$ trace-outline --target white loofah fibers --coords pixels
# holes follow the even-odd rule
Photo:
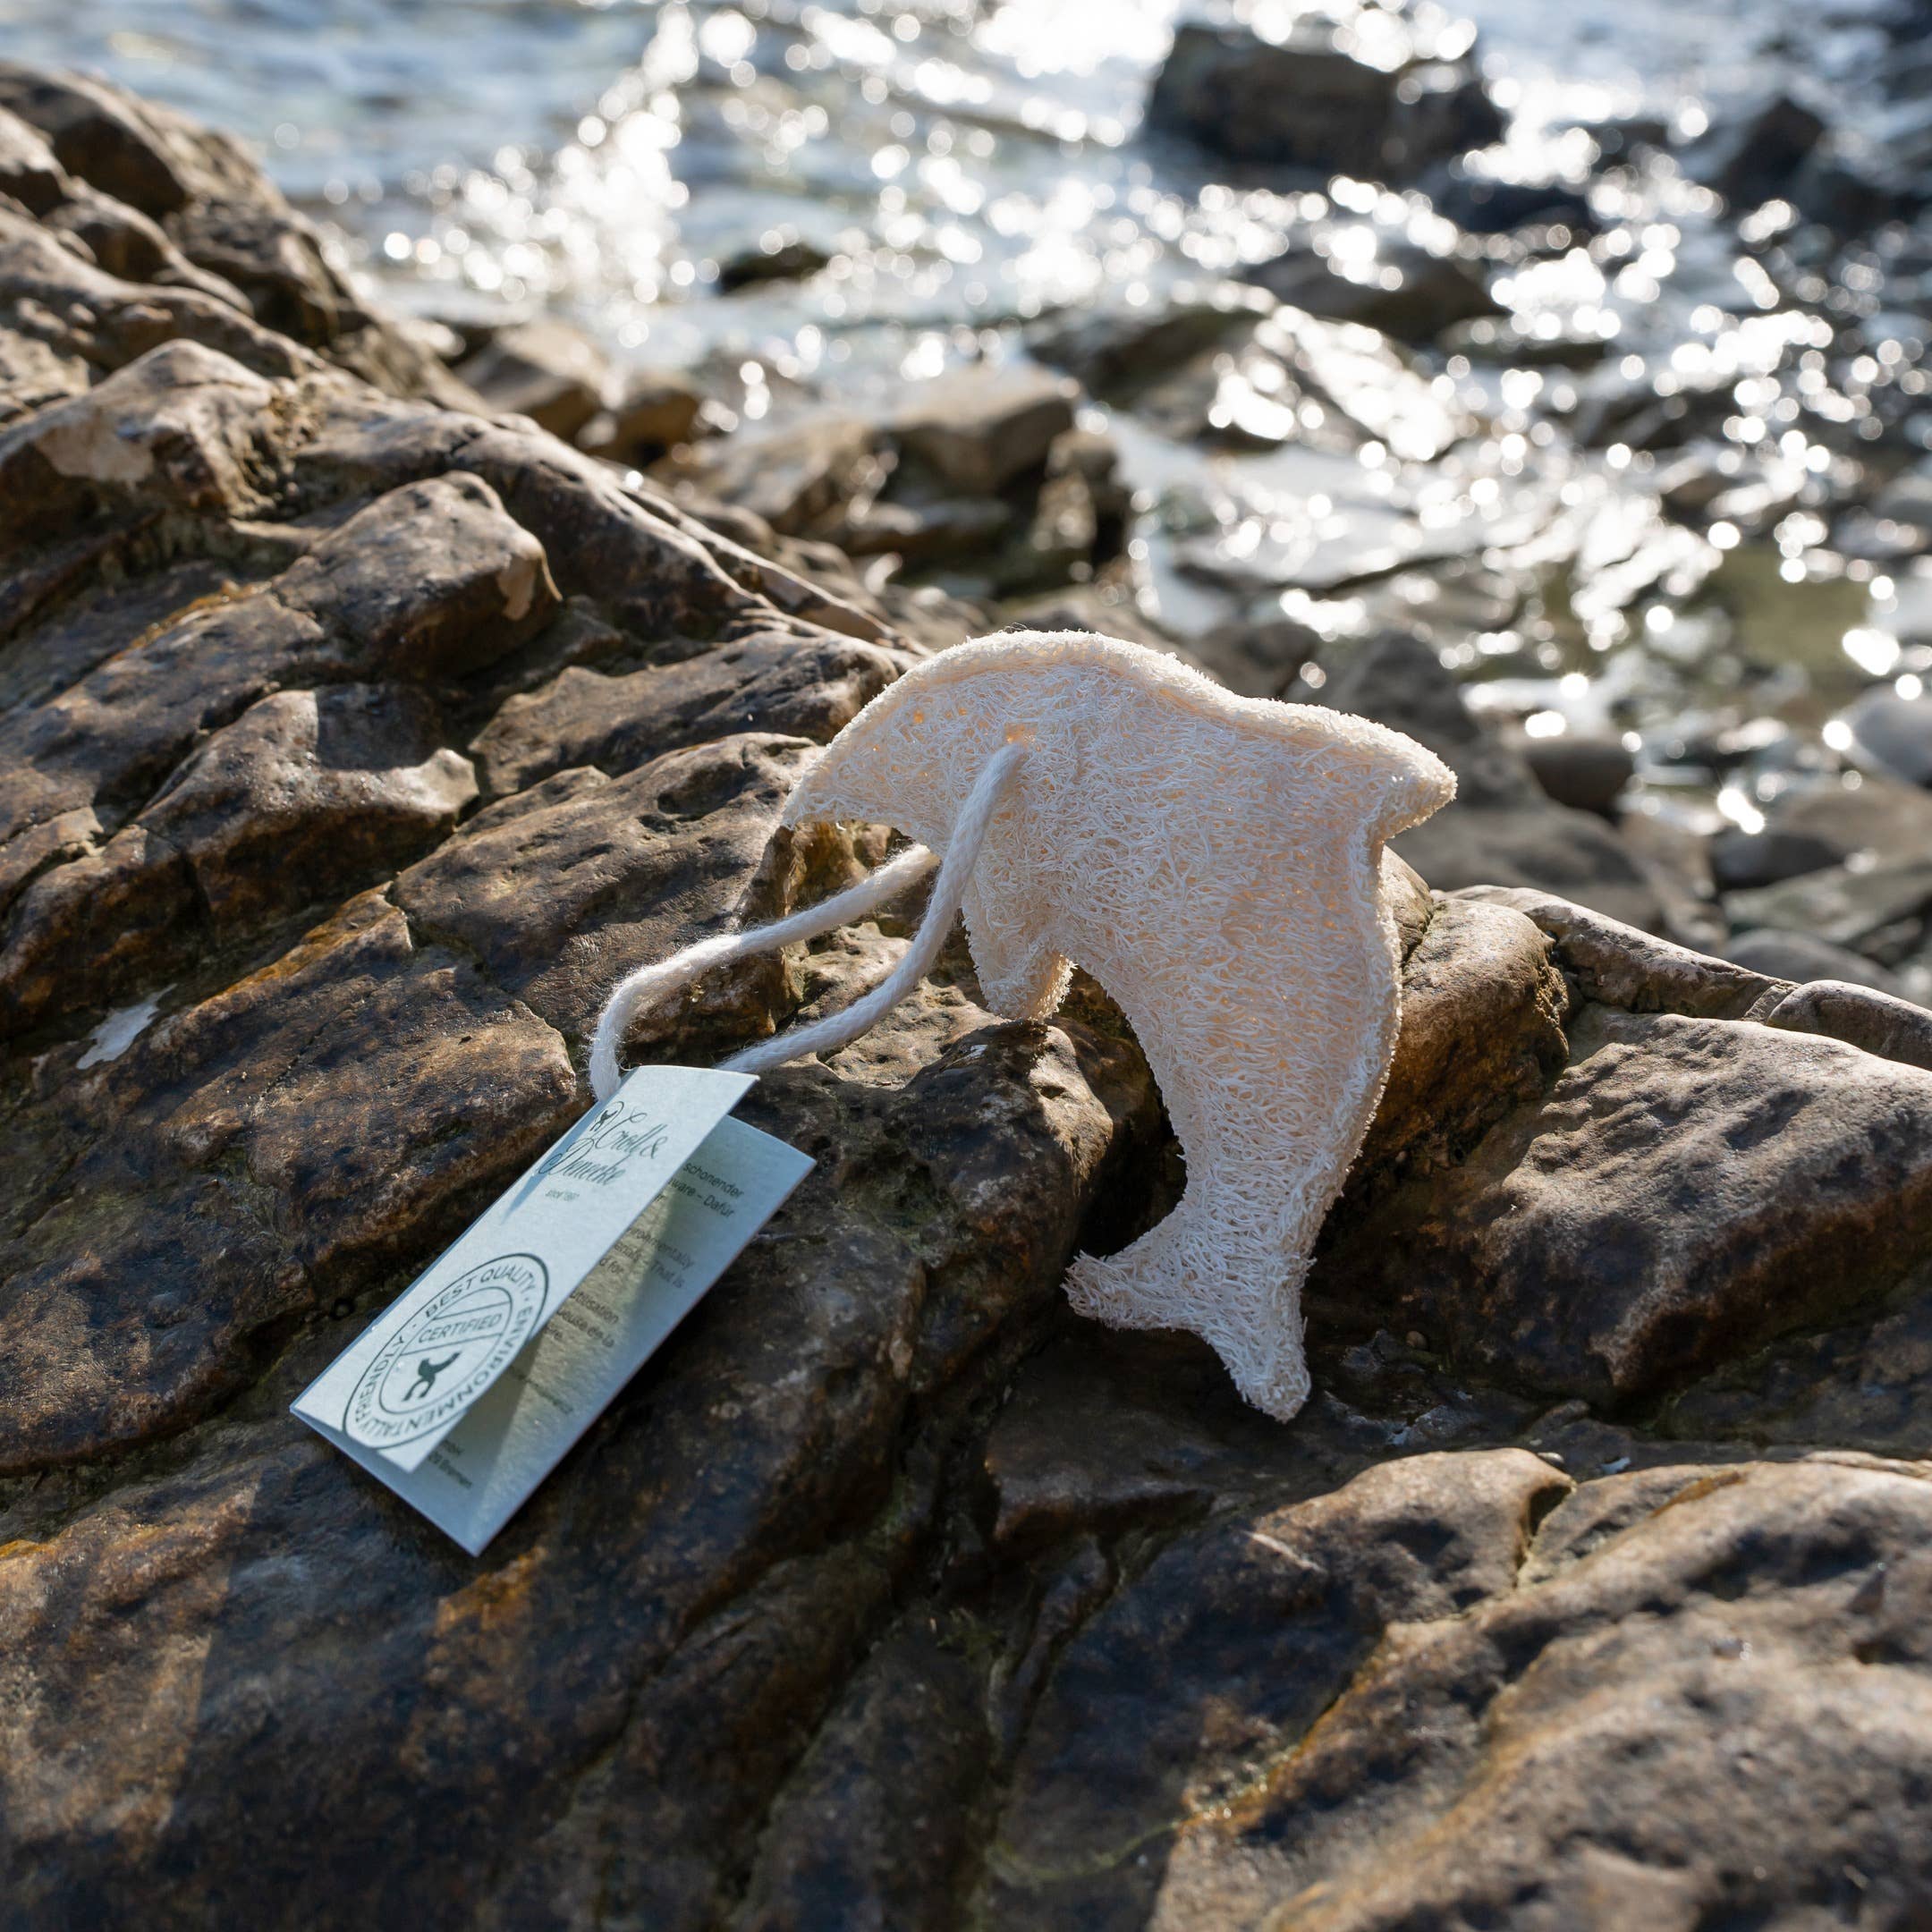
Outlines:
[[[928,659],[877,698],[835,738],[787,802],[785,823],[845,819],[889,824],[945,853],[970,799],[977,856],[962,885],[969,944],[992,1009],[1014,1019],[1044,1020],[1062,1000],[1074,961],[1098,979],[1131,1022],[1158,1082],[1188,1164],[1186,1191],[1168,1218],[1117,1256],[1078,1258],[1067,1282],[1075,1306],[1115,1326],[1186,1328],[1215,1347],[1246,1399],[1282,1419],[1295,1414],[1309,1393],[1299,1296],[1315,1237],[1371,1120],[1393,1055],[1399,1021],[1399,950],[1378,893],[1383,843],[1452,798],[1454,778],[1436,758],[1402,734],[1342,713],[1237,697],[1163,654],[1087,633],[1013,632],[980,640]],[[996,788],[980,782],[1007,747],[1024,750],[1017,764],[1001,758]],[[613,1068],[617,1025],[599,1028]]]

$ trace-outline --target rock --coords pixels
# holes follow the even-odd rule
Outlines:
[[[43,872],[21,893],[0,931],[0,1010],[14,1026],[80,1005],[108,1004],[123,986],[185,968],[222,938],[276,914],[344,896],[445,836],[477,790],[469,760],[436,744],[435,715],[419,692],[407,687],[350,684],[267,696],[219,732],[175,774],[148,809],[101,846]]]
[[[578,445],[589,453],[617,462],[648,462],[686,440],[694,430],[705,399],[696,385],[681,374],[667,371],[631,375],[618,401],[607,411],[594,417],[575,434]]]
[[[1382,1100],[1352,1177],[1350,1211],[1403,1174],[1428,1173],[1456,1163],[1516,1104],[1537,1099],[1564,1063],[1568,1048],[1563,1028],[1571,999],[1547,936],[1513,908],[1451,899],[1430,903],[1424,888],[1419,936],[1408,951],[1403,971],[1402,1030]]]
[[[1469,233],[1504,234],[1531,227],[1562,227],[1573,237],[1587,238],[1597,226],[1586,191],[1562,181],[1522,182],[1484,177],[1452,165],[1424,184],[1436,212]]]
[[[1011,365],[999,368],[969,368],[919,385],[893,425],[892,433],[902,451],[926,462],[949,482],[972,494],[991,494],[1014,478],[1042,464],[1056,437],[1073,427],[1072,386],[1042,370]]]
[[[522,791],[558,771],[576,767],[626,770],[645,756],[743,731],[775,732],[826,742],[904,667],[902,656],[843,637],[807,643],[776,631],[740,639],[688,659],[616,675],[573,665],[538,691],[509,698],[470,748],[494,797]]]
[[[1401,632],[1385,632],[1354,648],[1333,666],[1319,689],[1293,684],[1283,695],[1365,715],[1412,734],[1449,764],[1459,778],[1457,801],[1397,842],[1402,854],[1440,890],[1499,883],[1537,885],[1597,908],[1624,922],[1653,928],[1663,923],[1664,910],[1657,886],[1640,860],[1597,816],[1561,806],[1546,796],[1520,754],[1491,733],[1468,711],[1456,682],[1428,645]]]
[[[1844,715],[1862,761],[1873,767],[1917,785],[1932,786],[1932,698],[1906,699],[1883,690],[1866,694],[1851,707]]]
[[[1292,21],[1278,38],[1242,27],[1182,22],[1149,93],[1146,120],[1151,128],[1182,133],[1215,152],[1237,160],[1274,163],[1328,175],[1339,172],[1380,180],[1413,181],[1437,159],[1491,142],[1503,133],[1504,121],[1484,89],[1471,51],[1474,35],[1448,18],[1368,5],[1349,5]]]
[[[1672,123],[1661,115],[1637,114],[1580,123],[1597,148],[1598,168],[1621,164],[1646,149],[1665,151],[1674,144]]]
[[[1635,758],[1617,736],[1564,733],[1554,738],[1524,738],[1520,747],[1526,763],[1544,792],[1559,804],[1603,815],[1607,814],[1635,772]]]
[[[1126,396],[1203,351],[1248,330],[1274,307],[1264,292],[1238,283],[1226,283],[1201,293],[1177,294],[1169,301],[1143,309],[1080,313],[1071,320],[1062,318],[1029,339],[1029,350],[1039,362],[1071,372],[1089,392],[1112,401]]]
[[[719,293],[731,293],[743,288],[775,281],[801,280],[814,275],[833,259],[827,252],[804,239],[774,231],[756,247],[741,250],[724,258],[719,265],[716,284]]]
[[[1001,595],[1022,595],[1089,578],[1096,568],[1122,553],[1131,513],[1131,494],[1116,475],[1119,452],[1110,437],[1097,431],[1069,429],[1056,437],[1048,451],[1044,476],[1025,530],[995,562],[994,584]]]
[[[1932,844],[1932,792],[1879,775],[1850,773],[1838,779],[1791,787],[1779,794],[1766,809],[1767,830],[1815,840],[1830,848],[1834,863],[1865,852],[1875,859],[1895,860],[1914,857]]]
[[[106,275],[155,286],[166,284],[245,315],[394,394],[430,398],[457,408],[474,406],[474,398],[404,326],[371,310],[329,261],[318,231],[292,208],[236,143],[101,80],[0,62],[0,112],[36,131],[66,176],[58,202],[29,208],[55,233],[73,234]],[[222,338],[206,310],[179,296],[118,299],[124,308],[155,312],[132,327],[128,318],[110,331],[69,321],[80,334],[94,333],[97,347],[89,360],[113,369],[165,339],[185,335],[233,354],[244,334],[232,322]],[[277,366],[264,372],[288,374],[293,365],[284,343],[275,352]],[[105,291],[83,275],[85,306],[95,309]],[[49,192],[42,169],[35,193],[45,203]],[[72,301],[48,302],[52,313],[66,315]],[[0,251],[19,246],[13,237],[0,237]],[[257,358],[270,353],[267,342],[256,343]]]
[[[1919,949],[1928,936],[1928,920],[1932,918],[1932,859],[1916,858],[1865,867],[1835,866],[1761,888],[1731,894],[1726,902],[1731,918],[1741,927],[1760,926],[1811,936],[1857,952],[1882,964],[1895,965]]]
[[[1896,974],[1855,952],[1809,934],[1755,928],[1733,936],[1724,947],[1724,957],[1759,974],[1801,983],[1816,980],[1840,980],[1902,998],[1905,987]]]
[[[1932,1015],[1924,1005],[1874,989],[1863,982],[1822,979],[1805,984],[1778,1000],[1767,1017],[1767,1024],[1792,1031],[1818,1034],[1854,1045],[1874,1055],[1902,1064],[1932,1070]]]
[[[1549,1394],[1616,1404],[1666,1386],[1772,1335],[1873,1302],[1932,1255],[1932,1077],[1919,1068],[1932,1023],[1922,1012],[1868,993],[1855,1015],[1792,998],[1790,988],[1599,923],[1548,917],[1530,894],[1495,894],[1539,916],[1588,1002],[1567,1021],[1568,1063],[1550,1089],[1505,1114],[1453,1172],[1407,1177],[1382,1194],[1373,1170],[1359,1169],[1349,1188],[1372,1203],[1333,1224],[1318,1269],[1320,1306],[1351,1304],[1396,1332],[1416,1328],[1461,1364]],[[1893,1024],[1911,1058],[1890,1060],[1813,1031],[1819,1019],[1875,1042]]]
[[[0,107],[0,191],[11,196],[31,216],[45,216],[59,205],[72,187],[70,179],[38,131],[11,112]]]
[[[749,511],[782,534],[804,534],[823,530],[842,531],[849,520],[866,513],[888,473],[879,456],[879,432],[861,418],[820,411],[762,435],[732,436],[712,448],[694,447],[676,461],[670,474],[707,496]]]
[[[1507,367],[1591,369],[1606,361],[1613,343],[1603,332],[1604,325],[1597,319],[1583,323],[1544,312],[1531,327],[1523,327],[1505,317],[1482,316],[1441,331],[1436,344],[1445,355],[1462,355],[1475,362]]]
[[[1193,437],[1245,447],[1270,448],[1291,443],[1352,453],[1375,439],[1403,462],[1433,462],[1473,427],[1466,413],[1435,390],[1429,377],[1409,355],[1371,328],[1319,319],[1297,309],[1279,308],[1249,326],[1244,338],[1202,354],[1137,392],[1136,412],[1174,437]]]
[[[1296,246],[1244,272],[1283,303],[1322,318],[1361,325],[1410,343],[1424,345],[1454,325],[1504,314],[1478,267],[1454,256],[1438,254],[1413,243],[1397,241],[1378,247],[1372,267],[1364,274],[1343,274],[1318,250]]]
[[[1767,826],[1752,834],[1733,827],[1711,838],[1709,851],[1713,874],[1719,889],[1729,892],[1772,885],[1839,863],[1846,854],[1836,842],[1818,834],[1784,827]]]
[[[1507,1451],[1483,1458],[1425,1457],[1365,1473],[1333,1495],[1281,1507],[1260,1503],[1172,1540],[1150,1565],[1109,1594],[1060,1655],[1016,1760],[986,1880],[986,1916],[1001,1925],[1150,1922],[1171,1861],[1189,1836],[1250,1788],[1258,1767],[1283,1764],[1356,1673],[1387,1626],[1432,1625],[1511,1591],[1536,1511],[1566,1493],[1567,1479],[1532,1455]],[[1258,1923],[1263,1901],[1237,1914],[1196,1899],[1185,1923]],[[1414,1549],[1423,1538],[1436,1544],[1436,1561],[1419,1563]],[[1265,1896],[1284,1902],[1301,1886],[1275,1882]],[[1296,1631],[1292,1644],[1274,1642],[1285,1622]],[[1132,1848],[1151,1845],[1160,1855],[1142,1860]]]
[[[1795,1899],[1827,1898],[1885,1922],[1907,1917],[1932,1872],[1915,1813],[1923,1665],[1912,1627],[1928,1584],[1916,1553],[1932,1501],[1915,1468],[1846,1456],[1725,1469],[1682,1465],[1588,1481],[1539,1520],[1554,1493],[1513,1459],[1421,1457],[1390,1472],[1402,1498],[1352,1485],[1326,1505],[1197,1533],[1191,1550],[1213,1608],[1177,1620],[1172,1601],[1181,1552],[1130,1584],[1063,1657],[1059,1675],[1087,1694],[1077,1707],[1042,1713],[1069,1755],[1028,1758],[995,1867],[1005,1923],[1261,1924],[1286,1905],[1308,1932],[1358,1932],[1404,1924],[1690,1926],[1733,1905],[1775,1923]],[[1360,1508],[1359,1550],[1385,1552],[1411,1543],[1405,1503],[1453,1548],[1447,1601],[1374,1581],[1329,1540]],[[1072,1725],[1078,1709],[1102,1712],[1147,1745],[1117,1754],[1085,1811]],[[1270,1672],[1270,1695],[1233,1723],[1202,1684],[1204,1657]],[[1275,1602],[1301,1605],[1295,1644],[1278,1651]],[[1181,1634],[1163,1669],[1152,1665],[1164,1623]],[[1391,1826],[1411,1852],[1389,1857]]]
[[[1754,207],[1787,189],[1801,165],[1826,135],[1826,124],[1817,113],[1788,95],[1778,95],[1741,122],[1719,126],[1688,162],[1689,170],[1740,209]]]
[[[496,334],[486,347],[459,366],[458,373],[494,411],[526,416],[553,434],[570,440],[601,411],[612,377],[607,358],[588,336],[561,321],[545,318],[524,323]]]
[[[1678,943],[1705,953],[1721,952],[1730,933],[1730,922],[1720,904],[1706,839],[1664,812],[1637,809],[1622,812],[1614,820],[1618,840],[1631,852],[1657,892],[1662,913],[1659,928]]]

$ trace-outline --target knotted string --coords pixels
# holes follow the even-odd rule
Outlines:
[[[806,1055],[837,1050],[865,1033],[911,992],[932,967],[945,945],[989,826],[1022,761],[1024,745],[1010,742],[996,753],[978,777],[957,817],[943,862],[924,846],[913,846],[878,869],[864,882],[824,902],[765,927],[702,940],[659,963],[640,968],[618,983],[600,1013],[591,1043],[590,1071],[593,1091],[599,1103],[610,1097],[623,1078],[618,1051],[636,1013],[719,966],[824,934],[864,917],[939,864],[928,910],[907,952],[892,971],[853,1004],[799,1030],[750,1046],[722,1063],[726,1070],[759,1073]]]

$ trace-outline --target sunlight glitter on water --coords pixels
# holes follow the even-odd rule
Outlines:
[[[1734,90],[1779,77],[1772,15],[1812,27],[1808,8],[1760,4],[1747,36],[1734,0],[1499,0],[1355,21],[1358,55],[1395,68],[1418,37],[1450,58],[1474,13],[1509,137],[1474,170],[1483,183],[1565,182],[1588,206],[1538,242],[1463,233],[1426,195],[1346,178],[1293,182],[1142,137],[1141,107],[1177,17],[1177,0],[920,0],[574,6],[547,0],[468,0],[420,21],[370,0],[343,0],[321,24],[300,0],[212,0],[157,27],[137,0],[83,15],[27,0],[26,57],[85,55],[217,122],[247,114],[290,190],[343,223],[363,266],[397,302],[466,323],[539,308],[575,319],[631,365],[688,367],[718,387],[716,419],[773,425],[808,405],[885,413],[901,388],[965,356],[1026,354],[1046,332],[1093,312],[1149,318],[1296,247],[1368,293],[1394,296],[1450,260],[1486,281],[1496,304],[1415,352],[1331,326],[1260,322],[1211,351],[1206,367],[1114,407],[1110,426],[1143,513],[1137,542],[1141,603],[1182,630],[1273,610],[1331,637],[1409,623],[1522,714],[1632,730],[1659,772],[1698,716],[1732,732],[1772,717],[1813,733],[1871,679],[1922,676],[1932,618],[1883,518],[1850,530],[1837,505],[1868,445],[1923,391],[1924,326],[1910,292],[1891,313],[1894,271],[1883,241],[1834,268],[1776,199],[1733,225],[1674,159],[1642,153],[1606,173],[1587,125],[1646,113],[1690,133]],[[825,263],[815,274],[717,292],[728,265],[797,246]],[[1217,11],[1286,34],[1301,9],[1261,0]],[[1823,71],[1858,34],[1850,19],[1805,40]]]

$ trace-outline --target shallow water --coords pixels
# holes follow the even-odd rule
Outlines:
[[[555,1],[0,0],[0,45],[17,57],[90,66],[253,140],[290,195],[341,226],[346,250],[403,305],[453,319],[546,306],[580,321],[630,361],[722,374],[742,418],[775,417],[806,394],[880,411],[902,385],[963,357],[1023,354],[1029,331],[1090,308],[1140,312],[1305,240],[1366,275],[1395,237],[1445,250],[1459,239],[1422,199],[1338,181],[1293,190],[1140,134],[1140,107],[1172,30],[1177,0],[739,0],[576,5]],[[1746,825],[1792,768],[1834,758],[1836,709],[1880,680],[1914,696],[1932,669],[1932,602],[1906,557],[1845,554],[1843,517],[1866,487],[1860,440],[1909,409],[1926,326],[1882,249],[1829,269],[1792,254],[1775,208],[1745,234],[1666,160],[1597,181],[1594,240],[1534,255],[1509,238],[1484,244],[1522,335],[1602,342],[1606,359],[1587,370],[1477,353],[1423,355],[1414,397],[1370,436],[1378,378],[1362,376],[1350,436],[1316,437],[1243,377],[1216,402],[1241,419],[1218,446],[1143,415],[1111,418],[1141,510],[1136,548],[1142,606],[1185,637],[1230,616],[1288,613],[1328,636],[1394,619],[1422,624],[1489,703],[1541,732],[1612,728],[1640,751],[1646,804],[1707,828],[1719,812]],[[1886,134],[1871,83],[1881,45],[1867,6],[1742,0],[1474,0],[1486,70],[1513,121],[1504,167],[1584,180],[1592,150],[1575,123],[1647,112],[1690,133],[1799,72],[1853,142]],[[1713,407],[1705,453],[1738,513],[1678,522],[1658,508],[1677,460],[1587,431],[1590,413],[1675,393]],[[833,258],[823,275],[718,295],[719,263],[796,234]]]

